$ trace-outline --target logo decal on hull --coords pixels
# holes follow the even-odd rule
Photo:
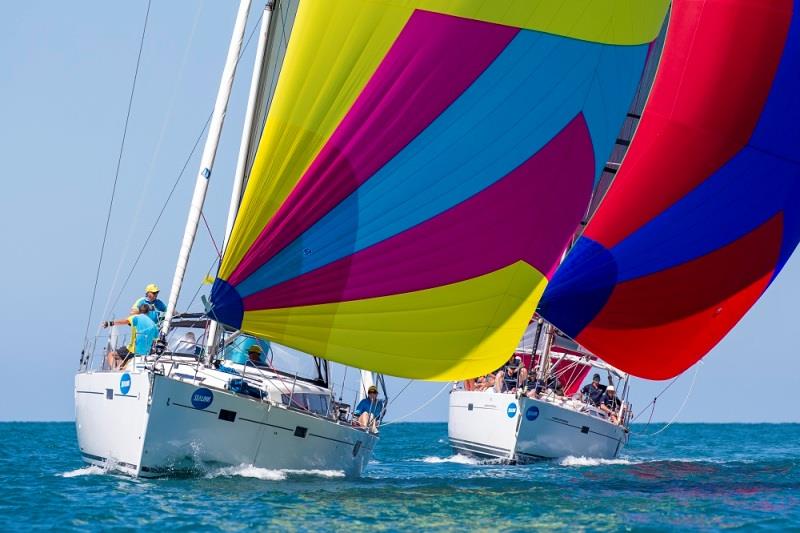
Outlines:
[[[507,410],[507,414],[509,418],[513,418],[516,415],[517,411],[517,404],[512,402],[508,405]]]
[[[193,394],[191,398],[191,403],[194,408],[202,410],[208,408],[212,404],[213,400],[213,393],[209,389],[205,388],[198,388]]]
[[[121,376],[119,386],[121,394],[127,395],[130,390],[132,382],[130,375],[127,373],[125,373]]]
[[[539,415],[539,408],[536,406],[530,406],[526,411],[526,416],[527,420],[532,421],[537,419]]]

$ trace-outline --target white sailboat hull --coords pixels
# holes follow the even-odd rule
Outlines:
[[[143,370],[136,372],[92,372],[77,374],[75,384],[76,426],[80,451],[85,462],[136,476],[151,477],[212,466],[252,465],[260,468],[295,470],[338,470],[349,476],[359,476],[369,460],[378,436],[338,422],[268,402],[264,402],[217,389],[211,390]]]
[[[625,428],[589,414],[583,413],[545,401],[523,397],[517,398],[512,394],[456,390],[450,394],[449,407],[448,433],[450,444],[457,452],[485,458],[493,458],[522,463],[538,460],[572,456],[578,457],[615,458],[627,442],[628,436]]]

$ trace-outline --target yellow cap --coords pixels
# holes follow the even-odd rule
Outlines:
[[[377,387],[375,385],[371,385],[368,389],[368,393],[372,392],[376,392],[377,394],[378,390]]]
[[[145,287],[145,293],[149,292],[156,293],[160,292],[160,291],[159,287],[155,284],[151,283]]]
[[[248,349],[248,353],[252,352],[261,353],[263,352],[262,348],[257,344],[253,344],[255,345],[251,345]]]

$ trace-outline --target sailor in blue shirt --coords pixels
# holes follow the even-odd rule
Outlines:
[[[378,399],[378,390],[376,386],[369,386],[367,398],[362,399],[356,407],[353,414],[357,417],[358,424],[362,427],[371,429],[377,432],[377,423],[382,414],[383,408],[383,401]]]
[[[131,313],[137,313],[140,306],[145,304],[149,306],[148,315],[157,325],[167,309],[166,305],[158,297],[160,290],[157,285],[151,283],[145,287],[145,296],[136,300],[131,307]]]
[[[240,335],[227,346],[224,351],[224,358],[238,364],[246,364],[250,357],[250,353],[255,346],[259,351],[258,364],[264,363],[266,359],[263,354],[269,353],[270,349],[270,345],[269,341],[258,339],[245,335]]]
[[[146,304],[142,304],[138,309],[137,314],[132,315],[126,319],[103,322],[102,327],[111,327],[117,325],[129,325],[131,329],[130,343],[126,346],[121,346],[112,351],[107,354],[107,361],[109,368],[114,369],[123,368],[128,361],[133,356],[145,356],[150,353],[152,346],[158,335],[158,329],[155,323],[148,315],[149,308]]]

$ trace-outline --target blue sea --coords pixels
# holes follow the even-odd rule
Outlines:
[[[83,465],[78,453],[73,423],[4,423],[0,425],[0,531],[40,529],[93,530],[247,531],[254,530],[501,530],[508,531],[538,529],[569,530],[775,529],[800,528],[800,424],[742,425],[678,424],[655,436],[648,435],[661,426],[634,426],[630,445],[617,460],[569,458],[524,466],[510,466],[479,462],[452,452],[446,442],[446,424],[399,424],[385,427],[373,461],[361,479],[347,479],[332,471],[289,473],[242,466],[212,469],[191,477],[139,481]]]

